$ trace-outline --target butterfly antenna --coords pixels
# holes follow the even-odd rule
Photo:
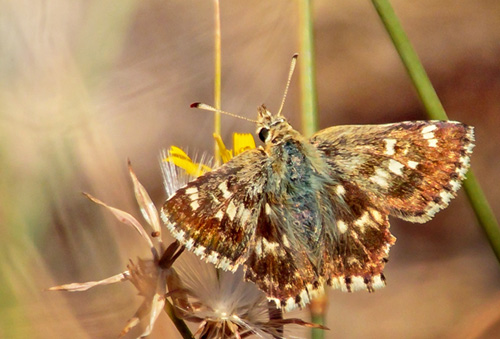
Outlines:
[[[296,54],[293,55],[292,59],[288,76],[288,79],[286,85],[285,90],[281,104],[281,105],[277,114],[279,117],[281,114],[282,110],[284,106],[285,101],[291,81],[292,76],[294,72],[298,56],[297,52]]]
[[[217,109],[209,105],[203,103],[195,102],[197,103],[193,103],[189,106],[192,108],[196,108],[200,109],[214,112],[218,112],[229,116],[248,121],[255,123],[257,123],[257,121],[255,120],[240,116],[236,114],[231,113]]]

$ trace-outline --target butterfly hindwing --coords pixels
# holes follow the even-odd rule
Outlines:
[[[264,290],[269,298],[275,300],[277,305],[289,309],[294,308],[296,304],[303,305],[307,304],[310,299],[309,293],[314,293],[319,286],[312,283],[318,280],[316,267],[311,261],[304,243],[297,239],[298,235],[291,232],[292,228],[286,222],[286,209],[280,204],[269,204],[265,198],[260,212],[254,240],[249,249],[249,254],[245,266],[245,278],[256,283],[260,289]]]
[[[338,184],[330,188],[328,194],[335,212],[335,224],[329,226],[323,238],[324,244],[322,254],[321,276],[326,284],[345,291],[352,291],[362,289],[372,291],[385,285],[385,279],[382,272],[388,257],[389,248],[396,241],[389,231],[388,213],[373,203],[368,195],[354,183],[339,180]]]

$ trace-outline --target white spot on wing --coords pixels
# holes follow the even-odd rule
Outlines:
[[[184,241],[185,230],[181,230],[179,231],[175,234],[173,234],[176,239],[182,242]]]
[[[205,247],[200,245],[196,248],[195,249],[193,252],[194,254],[203,258],[205,257],[205,249],[206,249]]]
[[[230,220],[233,221],[237,211],[237,209],[232,200],[231,200],[228,205],[226,212],[227,215]]]
[[[425,134],[433,131],[437,129],[437,126],[435,125],[431,125],[424,127],[422,130],[422,134]]]
[[[352,291],[360,290],[362,289],[366,289],[367,287],[365,283],[364,282],[364,278],[360,276],[352,276],[351,278],[351,282],[350,287]]]
[[[370,209],[370,212],[373,218],[378,224],[382,224],[384,221],[384,219],[382,215],[379,211],[374,209]]]
[[[468,165],[469,167],[470,160],[471,159],[467,156],[462,156],[459,160],[463,165],[467,167]]]
[[[190,187],[186,189],[185,193],[188,195],[194,194],[198,192],[198,189],[195,187]]]
[[[344,186],[340,185],[338,185],[335,187],[335,191],[337,195],[344,195],[346,192]]]
[[[310,302],[309,295],[307,291],[307,289],[306,291],[305,289],[301,291],[300,296],[301,300],[301,304],[308,304]]]
[[[369,225],[371,220],[370,215],[369,213],[365,211],[360,218],[357,219],[354,223],[354,225],[358,227],[362,233],[364,232],[365,228],[365,227]]]
[[[461,167],[463,168],[459,168],[457,171],[458,174],[460,179],[464,179],[468,169],[467,167]]]
[[[219,220],[222,220],[223,216],[224,216],[224,212],[221,210],[217,210],[219,211],[215,214],[215,218]]]
[[[430,133],[423,133],[423,138],[426,139],[433,139],[435,136],[433,132],[428,132]]]
[[[388,155],[394,155],[395,153],[395,148],[396,140],[394,139],[384,139],[385,144],[385,154]]]
[[[390,177],[389,173],[386,171],[380,168],[377,168],[375,172],[376,175],[382,178],[385,178],[386,179]]]
[[[224,198],[226,199],[230,197],[231,196],[231,192],[229,192],[227,184],[224,180],[223,182],[222,181],[218,186],[219,190],[221,191]]]
[[[389,162],[389,167],[388,165],[389,170],[397,175],[403,175],[403,171],[404,165],[397,161],[393,159],[390,159]]]
[[[414,161],[410,161],[412,160],[408,161],[408,163],[407,163],[410,168],[415,169],[417,168],[415,167],[417,167],[419,163]]]
[[[262,253],[262,243],[261,241],[257,241],[256,244],[255,249],[255,254],[256,252],[257,256],[260,256]]]
[[[344,221],[340,220],[339,219],[336,223],[338,229],[340,233],[345,233],[347,230],[347,225]]]
[[[467,157],[462,157],[458,160],[464,165],[456,170],[459,175],[465,175],[466,171],[467,172],[469,165],[469,158]]]
[[[218,258],[219,254],[217,252],[213,251],[212,251],[210,255],[206,258],[207,262],[214,264],[216,264],[218,262]]]
[[[221,258],[217,265],[217,267],[218,267],[226,271],[232,268],[231,262],[227,257],[221,256]]]
[[[267,202],[265,205],[265,213],[268,215],[272,214],[271,213],[271,208],[269,204]]]
[[[438,140],[436,139],[429,139],[428,142],[429,147],[437,147],[437,144]]]
[[[347,288],[343,277],[341,278],[332,278],[330,282],[331,286],[335,289],[339,289],[342,291],[347,292]]]
[[[274,252],[279,246],[280,245],[276,242],[270,242],[266,240],[268,239],[262,238],[262,244],[264,252],[268,253],[269,252]]]
[[[448,205],[450,200],[454,197],[453,194],[445,190],[440,193],[440,196],[442,200],[445,205]]]
[[[200,206],[198,202],[196,201],[192,201],[190,205],[190,206],[193,211],[197,210]]]
[[[470,143],[467,147],[467,150],[465,150],[469,153],[472,153],[472,151],[475,146],[475,145],[471,143],[471,145]]]
[[[189,250],[191,250],[194,244],[194,240],[192,238],[190,239],[186,242],[184,246]]]
[[[283,244],[284,246],[289,247],[290,247],[290,244],[286,235],[284,233],[282,237]]]
[[[433,217],[442,207],[440,205],[433,202],[431,202],[428,206],[427,214],[431,217]]]
[[[452,180],[450,183],[453,191],[457,191],[461,186],[461,182],[456,180]]]
[[[241,214],[240,223],[242,226],[246,225],[247,222],[251,216],[251,211],[248,209],[244,208]]]
[[[287,312],[293,310],[295,308],[296,308],[295,298],[291,297],[287,299],[285,305],[285,309]],[[279,305],[279,299],[276,299],[276,304]]]
[[[389,179],[389,173],[386,171],[380,168],[377,168],[374,175],[369,178],[370,180],[371,181],[380,186],[383,188],[387,188],[389,185],[387,179],[388,177]]]
[[[380,275],[377,275],[372,277],[372,286],[374,289],[378,289],[383,287],[385,286],[385,282],[382,279]]]

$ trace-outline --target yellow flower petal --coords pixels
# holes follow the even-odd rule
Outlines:
[[[219,153],[223,162],[224,163],[228,162],[233,156],[232,151],[227,149],[222,140],[221,136],[214,133],[213,136],[217,143],[219,147]]]
[[[164,161],[172,162],[177,166],[185,170],[188,174],[196,177],[201,175],[207,172],[211,171],[211,168],[203,164],[194,163],[188,155],[181,149],[172,145],[168,153],[170,155]]]
[[[254,139],[252,135],[253,134],[245,133],[233,133],[233,142],[234,156],[236,156],[240,154],[249,149],[252,149],[256,147]]]

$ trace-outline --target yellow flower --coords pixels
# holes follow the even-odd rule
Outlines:
[[[193,177],[197,177],[211,170],[210,166],[207,165],[202,162],[198,163],[193,162],[191,158],[181,149],[175,146],[172,146],[167,153],[169,155],[162,160],[170,162],[183,169],[189,175]],[[223,162],[224,163],[228,162],[232,157],[240,154],[249,149],[252,149],[256,147],[254,139],[252,135],[247,133],[233,133],[233,150],[227,149],[220,136],[221,135],[214,134],[214,138],[219,146],[219,154]]]

